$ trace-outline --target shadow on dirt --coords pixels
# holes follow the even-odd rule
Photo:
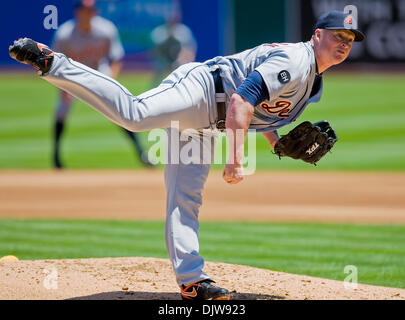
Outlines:
[[[146,292],[124,291],[117,291],[115,292],[108,292],[78,297],[71,298],[66,300],[181,300],[180,293],[168,293]],[[286,298],[284,297],[271,295],[257,294],[247,293],[231,292],[231,300],[282,300]]]

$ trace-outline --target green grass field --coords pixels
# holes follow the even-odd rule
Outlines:
[[[405,288],[405,226],[385,226],[309,224],[259,223],[216,223],[202,222],[200,229],[200,252],[206,261],[217,261],[236,264],[240,264],[286,272],[321,277],[343,281],[348,276],[343,272],[346,265],[355,265],[358,269],[358,282],[393,287]],[[168,258],[164,241],[164,222],[124,221],[107,221],[19,220],[0,220],[0,255],[13,254],[22,259],[42,259],[137,256]]]
[[[298,123],[305,120],[317,121],[327,119],[337,131],[339,140],[331,154],[321,161],[316,169],[312,166],[291,159],[279,159],[272,154],[262,135],[257,134],[257,165],[258,169],[341,170],[405,170],[405,113],[403,91],[405,80],[405,75],[335,74],[325,74],[324,85],[324,94],[320,103],[310,105],[299,120],[295,123],[282,129],[279,133],[285,133]],[[0,168],[51,168],[52,122],[58,90],[32,73],[19,74],[0,74]],[[121,130],[92,109],[80,102],[76,102],[69,117],[62,151],[67,167],[76,169],[87,168],[136,168],[140,166],[129,142]],[[134,94],[138,94],[150,88],[151,75],[146,73],[122,75],[119,80]],[[148,133],[140,133],[143,143],[147,146],[153,143],[147,141]],[[216,165],[217,170],[223,166]]]

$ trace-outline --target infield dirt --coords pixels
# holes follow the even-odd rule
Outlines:
[[[212,171],[206,183],[203,194],[203,203],[199,216],[201,221],[282,221],[384,223],[405,223],[405,173],[358,173],[324,172],[320,173],[288,172],[258,172],[236,185],[228,185],[222,180],[220,171]],[[96,219],[165,220],[165,199],[164,178],[162,170],[149,170],[147,171],[0,171],[0,218],[35,218]]]
[[[207,182],[204,193],[204,202],[200,214],[200,221],[289,221],[367,223],[405,223],[405,173],[348,173],[258,172],[236,186],[226,185],[221,179],[221,172],[212,171]],[[159,170],[138,171],[0,171],[0,218],[127,219],[164,220],[165,198],[163,172]],[[0,262],[0,299],[180,299],[169,260],[135,257],[71,260],[48,260]],[[277,272],[245,266],[206,262],[206,271],[221,285],[233,291],[232,298],[238,299],[405,299],[405,290],[359,284],[357,289],[346,289],[343,282]],[[46,288],[46,280],[54,269],[57,273],[57,288]]]

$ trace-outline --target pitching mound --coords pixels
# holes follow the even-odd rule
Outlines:
[[[20,261],[0,262],[0,288],[0,299],[55,299],[130,300],[176,300],[180,298],[170,263],[167,259],[161,259],[137,257],[135,258],[118,258]],[[319,300],[330,299],[405,299],[405,290],[359,284],[357,289],[345,288],[343,282],[305,276],[295,275],[239,265],[220,263],[207,262],[204,270],[215,279],[218,285],[225,287],[232,291],[231,299],[244,300],[294,300],[315,299]]]

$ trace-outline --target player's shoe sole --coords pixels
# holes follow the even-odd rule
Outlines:
[[[9,53],[10,57],[22,63],[30,65],[43,72],[43,74],[48,72],[51,67],[53,60],[54,56],[54,52],[46,46],[31,39],[27,38],[21,38],[15,41],[14,41],[13,45],[9,46]]]
[[[213,281],[209,279],[194,283],[187,286],[181,285],[180,288],[181,292],[181,296],[183,300],[230,300],[230,292],[226,289],[222,288],[212,285]]]

